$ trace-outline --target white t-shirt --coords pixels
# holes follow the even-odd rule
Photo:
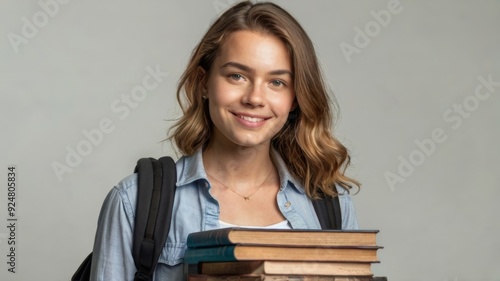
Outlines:
[[[287,220],[284,220],[275,224],[270,225],[266,226],[250,226],[236,225],[224,222],[220,220],[219,221],[220,228],[238,227],[247,228],[260,228],[279,229],[291,229],[291,227]]]

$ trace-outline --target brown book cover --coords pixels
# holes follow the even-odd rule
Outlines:
[[[371,268],[371,263],[353,263],[331,262],[315,262],[293,261],[241,261],[237,262],[205,262],[199,264],[199,269],[201,274],[216,275],[231,275],[254,274],[273,274],[306,275],[337,276],[373,276]]]
[[[291,247],[244,245],[232,245],[227,246],[200,248],[188,248],[185,253],[184,258],[184,262],[190,264],[195,264],[201,262],[218,262],[231,261],[254,260],[277,260],[300,261],[319,261],[352,262],[378,262],[377,251],[380,247],[375,246],[369,247],[341,247],[325,247],[321,246],[309,247]]]
[[[199,274],[188,275],[187,281],[192,281],[387,281],[387,277],[370,277],[348,276],[315,276],[311,275],[307,276],[306,275],[302,276],[276,275],[244,275],[222,276],[203,275]]]
[[[189,234],[187,240],[187,246],[191,248],[207,247],[240,244],[268,245],[299,246],[314,246],[318,245],[327,246],[376,246],[376,236],[379,230],[306,230],[284,229],[260,229],[236,228],[224,228],[198,232]]]

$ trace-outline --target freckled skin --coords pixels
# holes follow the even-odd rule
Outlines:
[[[206,83],[210,115],[215,127],[214,142],[221,142],[227,145],[248,146],[269,146],[271,138],[279,132],[284,125],[293,106],[295,96],[293,88],[292,68],[290,58],[285,45],[276,37],[249,31],[240,31],[231,34],[221,47],[221,52],[214,62]]]

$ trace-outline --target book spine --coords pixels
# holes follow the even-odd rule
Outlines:
[[[220,262],[231,261],[236,261],[236,258],[234,254],[235,246],[221,246],[223,247],[205,248],[188,248],[185,253],[184,258],[184,263],[193,264],[203,261],[205,262],[216,261]]]
[[[229,238],[229,233],[233,230],[230,228],[226,228],[224,229],[219,229],[210,231],[206,231],[194,233],[189,234],[187,238],[187,246],[190,248],[196,248],[213,246],[228,245],[232,244]]]

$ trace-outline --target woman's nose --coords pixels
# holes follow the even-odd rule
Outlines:
[[[255,83],[248,87],[248,88],[243,98],[243,103],[250,106],[255,107],[263,106],[265,101],[265,90],[263,86],[257,83]]]

